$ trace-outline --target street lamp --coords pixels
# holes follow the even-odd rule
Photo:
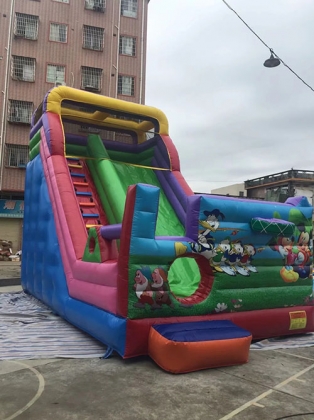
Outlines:
[[[264,66],[268,68],[273,68],[279,66],[281,63],[279,59],[275,57],[272,50],[270,48],[271,55],[269,59],[268,59],[264,62]]]

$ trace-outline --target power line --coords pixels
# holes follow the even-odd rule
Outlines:
[[[233,8],[224,0],[221,1],[242,21],[242,22],[260,41],[271,53],[272,54],[279,59],[282,64],[289,70],[305,85],[314,92],[314,89],[299,76],[293,69],[289,66],[274,52],[272,48],[270,48],[256,32],[249,26]]]

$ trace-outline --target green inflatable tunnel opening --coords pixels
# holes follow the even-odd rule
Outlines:
[[[168,275],[168,279],[170,288],[173,293],[176,297],[187,297],[193,295],[198,288],[201,280],[201,275],[198,264],[194,258],[182,257],[175,260],[171,266]]]

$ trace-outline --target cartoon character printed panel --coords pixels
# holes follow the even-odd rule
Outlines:
[[[225,273],[232,276],[239,274],[245,276],[249,276],[251,272],[256,273],[257,269],[252,264],[253,258],[257,252],[264,251],[263,247],[257,248],[251,243],[246,243],[242,240],[238,239],[236,235],[246,231],[245,226],[226,226],[222,227],[221,224],[225,219],[225,215],[218,208],[203,211],[203,217],[199,221],[200,229],[198,233],[198,240],[197,244],[191,243],[191,246],[194,252],[202,255],[208,259],[213,269],[217,272]],[[223,232],[223,239],[217,241],[216,236],[218,232]]]
[[[198,242],[194,247],[194,252],[200,252],[208,258],[209,263],[219,277],[223,278],[227,275],[234,279],[233,283],[226,279],[222,282],[215,282],[215,286],[242,288],[258,287],[262,289],[266,287],[284,287],[291,286],[300,287],[299,291],[290,289],[290,293],[295,293],[298,304],[313,304],[312,283],[312,257],[313,253],[312,232],[312,208],[306,200],[300,200],[301,207],[278,203],[261,202],[210,197],[212,198],[201,198],[200,211]],[[250,222],[256,215],[264,217],[272,233],[264,226],[260,233],[252,231]],[[289,292],[284,291],[288,301],[280,303],[282,299],[278,299],[278,306],[294,305],[288,297]],[[285,235],[285,229],[288,224],[295,227],[292,235]],[[254,281],[254,284],[248,283],[247,279]]]
[[[203,258],[213,272],[215,278],[209,294],[203,301],[189,305],[181,302],[171,291],[167,278],[167,274],[170,264],[159,267],[155,265],[134,265],[130,270],[129,284],[133,286],[129,301],[129,314],[131,318],[162,316],[199,315],[211,313],[241,311],[302,305],[313,305],[311,266],[312,260],[311,222],[312,207],[295,207],[283,204],[210,197],[200,197],[198,241],[189,243],[193,254]],[[288,238],[281,234],[277,235],[265,232],[261,233],[252,231],[250,221],[257,216],[267,219],[278,218],[295,224],[294,234]],[[157,285],[164,289],[157,290]]]
[[[150,309],[161,309],[164,304],[172,308],[175,307],[170,297],[167,271],[162,267],[157,267],[152,270],[147,265],[136,270],[134,281],[134,286],[137,302],[133,304],[135,308],[145,308],[145,305],[150,306]]]
[[[277,203],[261,202],[212,197],[201,199],[199,222],[198,242],[192,245],[193,251],[206,257],[215,271],[233,276],[239,275],[248,276],[258,272],[258,266],[269,267],[277,265],[286,270],[292,270],[296,273],[294,280],[311,278],[312,248],[312,207],[299,207]],[[250,221],[258,215],[269,219],[270,223],[274,217],[295,225],[294,234],[287,237],[282,233],[275,235],[266,231],[260,233],[252,231]]]

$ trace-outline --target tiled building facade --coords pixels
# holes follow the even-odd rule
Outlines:
[[[55,85],[61,84],[139,103],[145,103],[145,79],[148,0],[1,0],[0,27],[0,179],[0,200],[23,200],[25,169],[28,159],[28,148],[30,120],[32,113],[43,99],[45,93]],[[0,213],[0,237],[5,235]]]

